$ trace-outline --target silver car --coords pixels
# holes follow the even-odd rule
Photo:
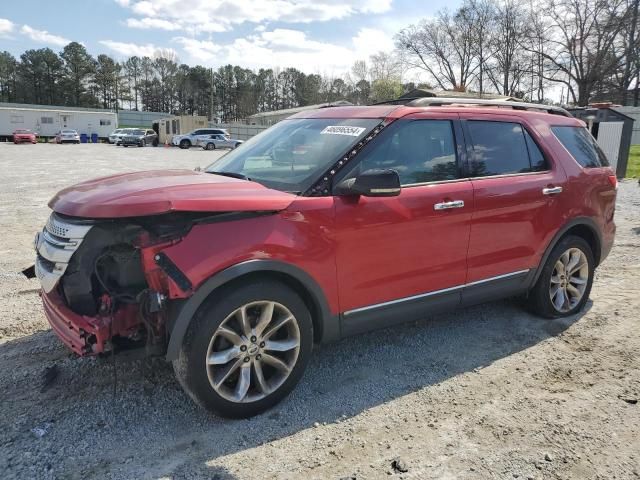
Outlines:
[[[224,135],[220,134],[209,135],[198,139],[196,144],[206,150],[213,150],[219,148],[224,148],[235,149],[244,142],[242,140],[234,139]]]
[[[206,139],[213,135],[219,134],[228,137],[229,135],[225,129],[213,128],[204,128],[202,129],[198,129],[183,135],[174,135],[171,140],[171,144],[179,147],[183,149],[187,149],[198,144],[198,140],[202,139]]]
[[[109,135],[108,140],[109,138],[109,143],[118,145],[120,142],[123,136],[125,136],[128,130],[132,130],[133,129],[120,128],[115,130]]]

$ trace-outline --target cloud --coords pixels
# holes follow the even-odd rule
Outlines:
[[[227,1],[191,0],[116,0],[117,3],[143,18],[128,25],[134,28],[158,28],[168,30],[167,25],[174,25],[190,33],[209,32],[220,32],[232,29],[233,25],[249,22],[258,24],[273,21],[296,24],[337,20],[360,14],[379,14],[387,12],[391,9],[392,0],[242,0]],[[148,19],[160,20],[154,24]]]
[[[381,50],[389,50],[393,48],[393,39],[380,30],[370,29],[362,29],[349,41],[339,44],[315,40],[309,37],[304,31],[291,29],[278,28],[270,31],[261,31],[243,38],[238,38],[226,44],[180,36],[172,39],[182,47],[190,63],[196,63],[214,67],[230,63],[250,68],[295,67],[307,73],[318,73],[341,74],[347,72],[356,60],[365,59]]]
[[[72,41],[65,38],[57,35],[51,34],[44,30],[38,30],[31,27],[27,25],[23,25],[19,32],[27,36],[32,40],[36,42],[57,46],[61,47],[66,45]]]
[[[13,32],[15,25],[14,23],[7,19],[1,18],[0,19],[0,37],[9,37],[9,35]]]
[[[381,51],[389,51],[393,50],[394,46],[393,38],[382,30],[373,28],[361,28],[352,40],[356,50],[362,59],[367,59],[368,57]]]
[[[172,49],[161,48],[150,43],[144,44],[138,44],[126,42],[122,42],[111,40],[102,40],[98,42],[105,46],[119,55],[124,58],[132,56],[137,56],[141,57],[145,56],[154,58],[158,56],[173,57],[177,58],[177,53]]]
[[[158,29],[170,31],[179,30],[183,27],[173,22],[156,18],[145,17],[141,19],[131,18],[126,19],[126,25],[131,28],[144,29]]]

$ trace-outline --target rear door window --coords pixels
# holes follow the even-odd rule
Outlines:
[[[472,176],[487,176],[524,173],[545,169],[544,157],[535,143],[519,123],[510,122],[467,120],[467,126],[472,147],[472,153],[470,157],[470,172]]]
[[[553,126],[551,129],[557,138],[581,166],[587,168],[593,168],[609,166],[608,160],[596,141],[586,128],[582,127],[560,126]]]

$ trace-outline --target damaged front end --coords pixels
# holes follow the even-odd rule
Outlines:
[[[42,298],[46,316],[53,330],[70,349],[79,355],[93,355],[122,348],[146,346],[148,353],[162,354],[166,344],[166,310],[164,306],[167,298],[188,297],[190,285],[177,285],[162,267],[162,249],[180,240],[189,229],[193,219],[186,215],[157,215],[151,222],[145,217],[110,220],[80,219],[53,213],[42,232],[37,234],[35,244],[37,254],[35,272],[42,286]]]

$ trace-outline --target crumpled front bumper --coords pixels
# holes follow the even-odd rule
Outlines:
[[[106,341],[109,339],[109,329],[100,318],[89,317],[77,314],[70,310],[64,303],[56,290],[49,293],[42,291],[41,296],[46,317],[52,329],[67,347],[80,356],[96,354],[103,352]]]
[[[91,317],[77,314],[68,308],[56,289],[48,293],[42,291],[41,296],[46,317],[53,331],[67,347],[80,356],[95,355],[107,351],[110,347],[110,341],[113,335],[120,334],[129,334],[136,331],[139,325],[136,305],[126,305],[119,309],[113,316],[101,316]]]

